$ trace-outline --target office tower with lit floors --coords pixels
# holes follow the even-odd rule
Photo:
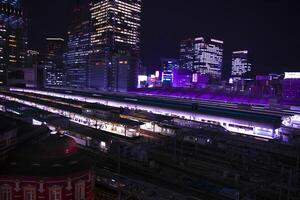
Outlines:
[[[90,88],[98,89],[106,91],[118,91],[125,92],[136,87],[140,60],[139,61],[141,14],[141,0],[93,0],[91,6],[91,21],[92,25],[91,40],[91,50],[92,52],[90,58],[89,82],[88,84]]]
[[[73,88],[86,88],[88,85],[89,56],[90,54],[90,27],[91,29],[89,5],[90,7],[89,1],[85,1],[84,3],[77,3],[76,7],[73,10],[72,15],[72,19],[71,23],[69,27],[67,43],[67,49],[64,55],[64,66],[66,70],[66,86]]]
[[[249,78],[252,68],[252,66],[249,60],[249,52],[246,50],[242,51],[234,51],[232,55],[232,67],[231,76],[234,78]]]
[[[26,55],[27,45],[27,26],[26,20],[23,13],[21,2],[18,0],[7,0],[5,1],[0,1],[0,85],[12,86],[24,86],[24,71]]]
[[[162,76],[162,80],[163,86],[172,86],[173,80],[173,70],[178,69],[179,69],[179,65],[178,60],[174,59],[172,59],[162,58],[161,60]]]
[[[61,87],[65,85],[65,76],[63,62],[64,39],[60,38],[47,38],[47,48],[46,57],[44,63],[44,71],[45,75],[44,76],[45,78],[44,83],[44,87]]]
[[[218,40],[214,39],[206,40],[202,36],[197,38],[188,39],[182,41],[180,47],[180,62],[181,68],[189,70],[194,73],[198,73],[205,74],[209,75],[212,79],[219,80],[221,79],[223,67],[223,41]]]
[[[187,39],[182,41],[181,40],[180,49],[180,64],[181,68],[189,70],[195,72],[193,71],[197,71],[194,66],[194,39]]]

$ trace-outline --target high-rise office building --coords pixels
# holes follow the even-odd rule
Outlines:
[[[60,87],[65,85],[65,76],[63,64],[63,55],[64,43],[64,39],[60,38],[47,38],[47,48],[46,57],[44,63],[45,82],[44,85],[46,87]]]
[[[91,27],[90,18],[91,20],[90,10],[89,12],[90,5],[88,1],[84,3],[77,4],[73,11],[72,16],[72,20],[69,29],[68,33],[67,46],[67,50],[64,56],[64,65],[66,72],[66,86],[69,87],[80,88],[84,88],[88,87],[88,74],[90,63],[89,65],[90,48],[91,42],[90,44],[91,36],[90,32]]]
[[[175,69],[179,69],[179,65],[178,60],[174,59],[161,58],[162,74],[162,83],[164,84],[168,84],[172,85],[173,79],[173,70]]]
[[[195,49],[194,44],[194,39],[189,39],[181,41],[180,48],[180,64],[181,68],[189,70],[195,72],[193,71],[197,71],[197,69],[195,69],[194,64],[195,51],[193,50]]]
[[[20,0],[6,0],[4,1],[0,1],[0,85],[24,85],[24,71],[26,55],[27,43],[27,30],[26,20],[23,14]]]
[[[241,78],[248,78],[250,75],[252,67],[251,63],[249,61],[249,52],[245,50],[246,51],[234,51],[232,55],[232,69],[231,73],[232,77]]]
[[[141,15],[141,0],[93,0],[90,8],[91,14],[92,31],[91,34],[91,48],[92,52],[90,58],[91,64],[89,72],[89,87],[109,91],[126,91],[134,88],[137,86],[137,82],[139,63],[139,49],[140,37]]]
[[[180,62],[181,68],[190,70],[194,73],[198,73],[210,75],[214,79],[221,79],[222,72],[223,66],[223,41],[218,40],[214,39],[207,41],[202,37],[197,38],[189,39],[181,41],[180,52]]]
[[[25,87],[41,87],[43,86],[43,82],[40,80],[43,80],[43,72],[41,64],[41,56],[39,52],[34,50],[28,50],[27,52],[26,63],[26,67],[24,70]]]

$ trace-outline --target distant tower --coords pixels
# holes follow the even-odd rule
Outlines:
[[[252,68],[252,66],[250,62],[249,61],[249,53],[246,49],[245,51],[234,51],[232,55],[232,71],[231,73],[232,77],[239,78],[249,78]]]
[[[8,85],[23,86],[25,85],[24,76],[24,71],[27,47],[27,30],[26,21],[23,15],[21,4],[19,0],[3,0],[0,4],[0,85]]]
[[[181,41],[180,54],[180,62],[181,68],[190,70],[194,73],[206,74],[217,80],[221,79],[222,72],[223,68],[223,41],[218,40],[214,39],[207,41],[202,37],[197,37],[199,38],[194,38]]]
[[[66,86],[76,88],[84,88],[88,87],[88,72],[90,68],[89,60],[90,54],[90,45],[91,45],[90,41],[91,33],[90,35],[91,23],[91,17],[89,9],[90,5],[88,1],[84,3],[82,3],[78,0],[76,6],[73,10],[71,23],[69,27],[67,43],[67,49],[64,55],[64,64],[66,71]]]
[[[178,60],[174,59],[161,58],[162,74],[162,82],[164,85],[171,86],[173,81],[173,70],[175,69],[179,69],[179,65]]]
[[[90,58],[91,60],[91,67],[89,73],[89,87],[103,90],[114,91],[126,91],[135,88],[137,85],[137,80],[139,65],[140,36],[141,16],[141,0],[93,0],[91,8],[92,29],[91,36],[91,41],[92,53]]]
[[[63,57],[64,39],[60,38],[47,38],[47,49],[46,56],[44,64],[45,74],[45,81],[44,86],[47,87],[61,87],[65,85],[65,80],[63,64]]]

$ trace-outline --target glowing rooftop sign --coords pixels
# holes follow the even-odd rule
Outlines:
[[[248,51],[246,50],[242,51],[234,51],[233,54],[248,54]]]
[[[46,38],[46,40],[51,41],[60,41],[64,42],[64,39],[60,38]]]
[[[223,44],[224,42],[220,40],[212,39],[211,38],[211,42],[220,43],[218,44]]]
[[[285,78],[283,79],[300,79],[300,72],[286,72],[285,74]]]

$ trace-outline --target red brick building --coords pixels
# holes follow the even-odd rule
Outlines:
[[[27,145],[13,153],[13,155],[9,157],[5,165],[0,168],[0,199],[3,200],[92,200],[94,197],[93,193],[94,187],[94,172],[90,161],[88,160],[78,152],[75,141],[71,138],[64,136],[56,135],[52,135],[36,144]]]

